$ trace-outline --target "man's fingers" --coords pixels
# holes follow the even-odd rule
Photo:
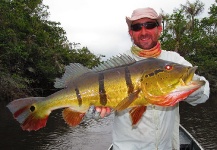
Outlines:
[[[106,116],[107,112],[105,111],[108,110],[104,107],[102,107],[100,116],[102,117],[100,118],[104,118]]]
[[[100,117],[103,118],[110,115],[111,111],[111,108],[107,107],[96,107],[96,111],[99,112],[100,112]]]
[[[103,118],[110,115],[111,111],[111,108],[102,106],[95,107],[94,105],[91,105],[88,110],[85,116],[86,116],[87,119],[91,119],[92,118],[96,120]]]
[[[107,107],[106,108],[106,115],[104,116],[109,116],[111,113],[111,108]]]

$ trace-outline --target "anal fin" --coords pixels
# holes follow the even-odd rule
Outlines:
[[[132,126],[136,125],[140,120],[143,114],[146,110],[147,107],[145,106],[137,106],[139,107],[135,107],[131,109],[129,113],[131,118],[132,124]]]
[[[85,114],[86,113],[80,113],[82,112],[75,111],[70,108],[65,108],[67,109],[64,109],[62,113],[63,117],[67,124],[74,127],[81,123],[82,120]]]

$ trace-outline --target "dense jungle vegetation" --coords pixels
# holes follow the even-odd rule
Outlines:
[[[185,5],[180,5],[180,9],[175,9],[172,14],[164,14],[164,18],[163,22],[164,28],[163,36],[161,38],[162,47],[163,49],[176,51],[194,65],[198,66],[197,74],[204,76],[209,81],[212,93],[217,93],[217,0],[209,8],[209,13],[208,11],[209,16],[201,19],[196,18],[204,11],[204,4],[198,0],[193,3],[187,1]]]
[[[49,14],[48,11],[48,6],[43,5],[43,0],[1,0],[0,3],[0,85],[0,100],[10,100],[26,96],[42,96],[43,93],[49,94],[50,90],[48,89],[54,89],[53,84],[55,78],[60,76],[63,73],[65,65],[75,62],[80,63],[90,68],[101,63],[102,55],[97,56],[90,52],[87,47],[77,48],[78,43],[67,41],[66,33],[59,22],[48,21]],[[165,14],[162,10],[163,18],[163,26],[164,30],[161,38],[162,48],[168,50],[175,51],[200,68],[197,73],[204,76],[209,80],[212,93],[217,92],[217,39],[217,0],[210,7],[209,16],[201,19],[196,18],[204,11],[204,4],[197,0],[193,3],[187,1],[185,5],[180,5],[180,8],[174,10],[173,14]]]

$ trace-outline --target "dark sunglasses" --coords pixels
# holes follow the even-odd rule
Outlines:
[[[158,26],[158,23],[156,22],[146,22],[144,23],[139,23],[131,25],[131,30],[136,31],[140,31],[142,28],[143,25],[146,29],[152,29]]]

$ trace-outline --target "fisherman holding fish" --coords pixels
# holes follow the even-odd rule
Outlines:
[[[62,78],[56,78],[55,87],[62,89],[46,97],[30,97],[17,99],[9,103],[7,106],[15,118],[20,124],[23,130],[29,131],[38,130],[46,126],[46,123],[51,112],[57,109],[63,109],[62,115],[67,124],[74,127],[80,124],[84,117],[89,118],[102,118],[111,113],[111,107],[115,112],[113,131],[113,150],[179,150],[179,125],[180,121],[179,114],[179,106],[178,102],[184,100],[194,106],[205,102],[209,96],[209,83],[204,77],[194,74],[197,67],[193,67],[190,63],[177,53],[170,51],[162,50],[159,40],[162,30],[162,16],[157,14],[155,10],[151,8],[141,8],[134,10],[131,17],[126,17],[126,20],[133,45],[129,51],[124,55],[112,58],[99,66],[89,69],[78,63],[72,63],[65,67],[66,70]]]
[[[165,107],[154,105],[149,105],[146,110],[136,127],[132,127],[132,124],[129,115],[129,110],[125,110],[124,112],[118,113],[115,116],[113,127],[113,150],[179,150],[179,125],[180,121],[179,110],[179,105],[178,102],[175,106]],[[174,62],[184,65],[191,66],[193,65],[191,64],[176,52],[170,51],[162,50],[159,40],[162,30],[162,16],[157,14],[155,10],[151,8],[139,8],[134,10],[131,17],[126,17],[126,22],[128,26],[128,31],[132,41],[133,45],[130,50],[125,53],[134,58],[138,61],[144,59],[152,57]],[[206,81],[205,85],[200,88],[187,97],[185,101],[194,106],[198,104],[206,102],[209,97],[209,84],[207,80],[203,77],[195,74],[193,79],[197,79]],[[91,116],[92,114],[96,118],[100,117],[101,118],[109,114],[111,110],[107,107],[95,107],[96,110],[93,114],[91,110],[94,107],[90,107],[90,111],[87,115]]]

